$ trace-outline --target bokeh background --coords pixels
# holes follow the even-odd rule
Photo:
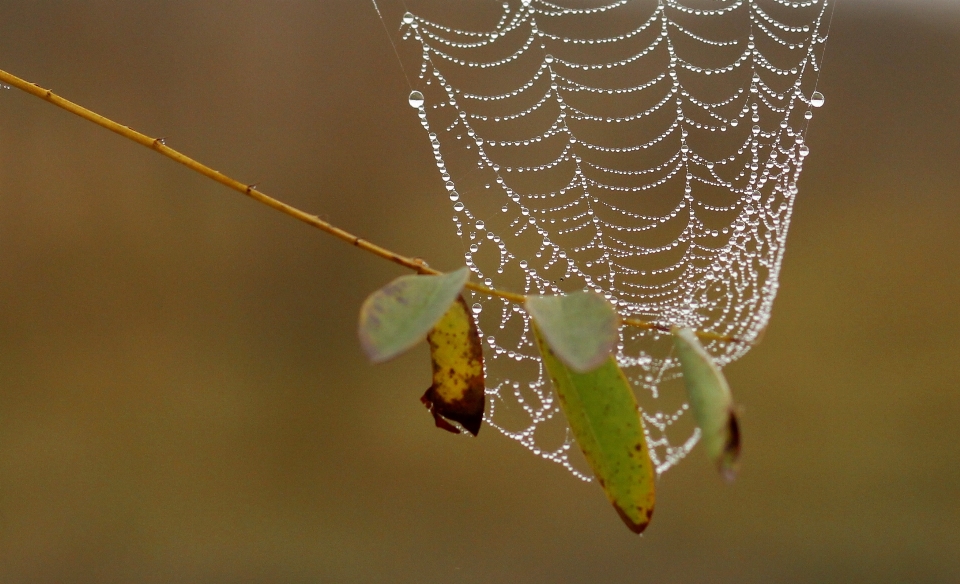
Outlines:
[[[355,315],[365,295],[402,271],[210,182],[149,151],[15,90],[0,92],[0,583],[251,582],[547,582],[956,582],[960,580],[960,8],[957,2],[840,0],[820,86],[828,101],[815,117],[773,320],[762,344],[726,370],[742,408],[745,446],[742,475],[734,485],[723,484],[699,450],[660,480],[655,520],[642,538],[627,532],[596,485],[582,483],[487,428],[475,441],[438,431],[418,400],[430,377],[425,347],[384,366],[364,363],[355,337]],[[429,149],[405,100],[408,89],[373,7],[362,0],[240,1],[202,0],[169,2],[6,0],[0,4],[0,67],[134,127],[263,190],[388,246],[450,269],[463,260]]]

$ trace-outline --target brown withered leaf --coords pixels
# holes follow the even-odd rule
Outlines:
[[[474,319],[463,297],[459,296],[446,313],[428,334],[427,339],[430,347],[433,370],[433,383],[421,399],[434,416],[437,427],[459,434],[459,429],[447,420],[455,421],[472,434],[477,436],[483,419],[485,403],[485,383],[481,340]]]

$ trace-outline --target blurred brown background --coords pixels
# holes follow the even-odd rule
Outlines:
[[[417,399],[430,381],[425,349],[375,368],[363,362],[355,337],[355,314],[365,295],[401,271],[186,171],[155,154],[15,90],[0,93],[0,582],[477,582],[960,582],[960,160],[960,7],[956,3],[843,1],[838,7],[821,87],[828,100],[815,119],[777,302],[766,340],[727,372],[744,410],[745,453],[742,476],[733,486],[723,485],[699,451],[662,478],[655,521],[642,539],[627,532],[596,486],[584,484],[487,428],[476,441],[438,431]],[[406,102],[407,87],[372,6],[363,0],[129,2],[4,1],[0,6],[0,67],[152,135],[215,167],[388,246],[449,268],[463,260],[429,149]]]

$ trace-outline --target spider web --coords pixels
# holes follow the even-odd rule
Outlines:
[[[721,367],[741,357],[756,343],[769,320],[802,165],[809,150],[803,138],[813,110],[824,103],[816,89],[827,24],[827,0],[618,0],[601,4],[568,0],[569,6],[544,0],[504,2],[486,30],[464,30],[408,11],[402,18],[403,48],[413,47],[420,80],[409,100],[427,134],[452,207],[456,232],[463,239],[466,265],[488,286],[537,295],[593,289],[611,301],[623,316],[732,336],[742,342],[712,341],[704,345]],[[529,318],[519,305],[474,294],[473,307],[487,347],[488,423],[541,457],[559,463],[584,480],[589,480],[531,338]],[[682,459],[698,441],[699,431],[690,419],[669,334],[624,326],[616,355],[641,404],[651,455],[660,474]],[[451,3],[445,3],[446,17],[471,20],[472,14],[450,14]],[[463,2],[461,13],[479,9]]]

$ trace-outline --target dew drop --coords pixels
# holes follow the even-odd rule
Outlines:
[[[402,19],[403,23],[408,25],[413,23],[415,19],[414,15],[410,12],[406,12],[403,16]]]
[[[424,103],[424,96],[420,91],[414,90],[409,94],[408,101],[409,105],[414,108],[420,108]]]
[[[459,199],[459,194],[455,191],[451,191],[449,195],[450,200],[453,201],[458,201]]]
[[[810,105],[813,107],[818,108],[823,106],[825,102],[825,98],[821,92],[817,91],[812,94],[810,100]]]
[[[480,314],[482,311],[482,305],[479,303],[474,303],[472,307],[472,312],[476,315]]]

